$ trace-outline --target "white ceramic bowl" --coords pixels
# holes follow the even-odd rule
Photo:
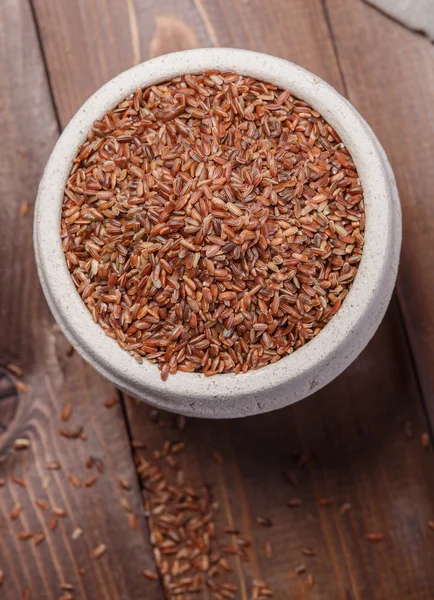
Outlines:
[[[321,79],[300,67],[280,58],[238,49],[211,48],[185,51],[158,57],[123,72],[98,90],[78,111],[60,137],[47,164],[40,184],[35,213],[34,242],[39,275],[44,292],[53,314],[68,339],[80,354],[104,376],[122,390],[153,405],[187,415],[218,418],[245,416],[277,409],[306,397],[325,385],[342,372],[360,353],[374,334],[386,311],[396,279],[401,239],[401,213],[394,177],[384,152],[372,131],[352,105]],[[245,74],[289,90],[315,108],[337,131],[353,157],[364,189],[366,212],[365,247],[357,276],[348,295],[339,311],[317,336],[303,347],[276,363],[246,374],[223,374],[208,378],[201,374],[179,372],[163,383],[157,366],[145,360],[141,366],[95,323],[80,297],[70,277],[62,250],[59,233],[63,190],[78,145],[83,142],[94,120],[99,118],[137,88],[163,82],[183,73],[199,73],[213,68]]]

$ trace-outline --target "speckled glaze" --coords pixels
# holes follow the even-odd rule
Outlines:
[[[380,324],[389,302],[396,278],[401,240],[401,212],[394,176],[384,152],[373,132],[352,105],[322,80],[297,65],[275,57],[243,50],[218,48],[183,51],[155,58],[120,74],[97,91],[78,111],[60,137],[46,166],[40,185],[36,205],[34,228],[34,244],[39,276],[48,303],[56,320],[73,346],[93,367],[122,390],[155,406],[186,415],[215,418],[240,417],[274,410],[305,398],[328,383],[342,372],[362,351]],[[337,131],[353,157],[364,189],[366,210],[366,239],[362,260],[352,288],[339,311],[318,335],[303,347],[276,363],[242,375],[224,374],[208,378],[201,374],[178,373],[163,383],[157,366],[145,360],[141,366],[96,324],[79,296],[67,269],[59,234],[63,189],[78,145],[83,142],[94,120],[99,118],[137,88],[163,82],[182,73],[199,73],[212,68],[245,74],[289,90],[315,108]]]

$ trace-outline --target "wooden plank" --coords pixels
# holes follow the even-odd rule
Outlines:
[[[421,600],[430,600],[434,595],[433,552],[433,533],[426,524],[432,517],[434,478],[431,455],[420,446],[420,436],[425,424],[402,330],[394,325],[399,320],[395,302],[370,346],[344,374],[325,389],[297,405],[265,415],[232,421],[187,419],[184,433],[173,428],[173,417],[164,413],[159,416],[160,427],[152,421],[149,409],[131,400],[128,407],[132,429],[137,440],[145,440],[150,450],[140,451],[147,460],[153,460],[151,450],[163,448],[165,440],[185,441],[186,449],[177,458],[185,474],[187,484],[198,490],[206,482],[220,505],[217,521],[217,532],[221,544],[232,544],[231,537],[223,532],[225,526],[240,528],[241,536],[254,544],[248,550],[249,563],[229,557],[238,584],[250,594],[253,577],[266,579],[278,600],[325,599],[382,600],[386,598]],[[368,542],[366,535],[380,532],[386,538],[377,544]],[[271,518],[272,527],[260,526],[257,517]],[[267,558],[263,549],[269,541],[274,557]],[[302,505],[290,508],[287,503],[298,499]],[[314,549],[316,556],[304,556],[305,549]],[[223,465],[216,462],[215,451],[222,455]],[[305,565],[306,573],[295,574],[300,565]],[[176,482],[176,475],[169,476],[169,481]],[[309,582],[308,575],[313,577],[313,587]]]
[[[31,590],[31,598],[58,599],[62,594],[61,583],[69,583],[75,588],[75,597],[88,600],[145,597],[150,599],[160,597],[155,584],[145,581],[142,575],[143,568],[152,568],[153,562],[144,527],[143,506],[132,461],[128,436],[119,404],[107,409],[103,403],[117,397],[117,392],[76,355],[70,356],[68,345],[53,323],[38,284],[32,248],[32,207],[42,169],[58,133],[29,3],[23,0],[3,0],[0,4],[0,121],[2,125],[2,142],[0,150],[0,190],[2,209],[0,224],[0,252],[2,263],[0,271],[0,365],[14,363],[21,366],[27,391],[14,398],[4,389],[4,397],[0,402],[0,419],[7,429],[0,432],[0,494],[0,569],[5,574],[0,596],[6,600],[18,600],[26,587]],[[119,503],[123,495],[140,521],[139,531],[132,531],[128,525],[128,516]],[[71,474],[83,481],[95,473],[98,483],[91,489],[74,487],[68,479]],[[49,524],[52,506],[64,509],[68,516],[58,519],[56,530],[50,531]],[[15,536],[20,531],[46,535],[37,546],[32,540],[22,541]],[[58,433],[61,425],[69,432],[83,426],[83,439],[67,439]],[[104,462],[105,472],[86,468],[84,463],[90,455]],[[70,403],[74,410],[69,421],[62,424],[59,417],[62,407]],[[92,550],[100,544],[107,544],[107,552],[98,560],[91,560]],[[30,441],[29,449],[13,450],[15,438],[24,438]],[[120,475],[131,483],[131,491],[121,491],[117,479]],[[20,503],[23,510],[14,522],[10,520],[10,512]],[[51,509],[45,511],[35,505],[36,498],[47,502]],[[58,460],[61,470],[47,470],[46,463]],[[19,215],[23,203],[29,203],[30,211],[26,216]],[[84,531],[77,541],[70,538],[77,527]]]
[[[50,77],[60,122],[64,126],[83,102],[99,87],[118,73],[150,57],[174,50],[213,45],[193,0],[165,0],[163,6],[157,2],[137,2],[126,0],[121,2],[102,0],[60,0],[34,0],[35,11],[43,40],[44,49],[49,67]]]
[[[303,562],[316,582],[308,596],[315,598],[429,598],[434,591],[434,582],[428,563],[433,558],[427,521],[431,516],[429,502],[432,495],[431,459],[420,450],[418,435],[426,427],[399,317],[395,308],[387,317],[382,329],[367,351],[340,379],[308,401],[278,413],[231,423],[192,421],[188,435],[184,469],[196,487],[203,480],[214,483],[215,493],[222,505],[220,529],[231,519],[255,542],[251,565],[237,565],[248,590],[253,576],[261,576],[269,583],[279,598],[304,598],[309,586],[306,576],[296,576],[293,569]],[[220,44],[244,46],[289,58],[316,72],[342,91],[343,85],[320,3],[291,2],[290,10],[281,2],[268,3],[265,15],[260,2],[204,2],[207,21]],[[129,403],[131,431],[159,447],[163,442],[143,418],[143,407]],[[294,490],[283,481],[282,473],[291,466],[292,450],[309,455],[309,466],[297,475],[300,485]],[[370,545],[364,535],[377,531],[384,533],[387,539],[383,546]],[[275,524],[269,531],[258,525],[254,519],[261,515],[270,516]],[[323,497],[332,497],[337,504],[333,508],[318,507],[316,502]],[[285,505],[291,497],[299,497],[304,501],[301,509],[290,509]],[[352,508],[347,520],[339,514],[339,506],[349,499]],[[411,442],[405,438],[404,425],[410,421],[416,433]],[[315,558],[302,556],[301,548],[315,546],[319,555]],[[275,559],[264,558],[263,547],[268,540],[274,549]],[[222,452],[225,460],[221,469],[213,460],[212,449]],[[417,489],[418,501],[406,499],[405,489]],[[277,13],[280,27],[273,18],[273,27],[266,27],[267,20]],[[413,559],[411,564],[406,557],[410,546]]]
[[[334,54],[333,46],[324,15],[321,0],[291,0],[286,2],[282,0],[238,0],[234,2],[227,0],[216,2],[212,0],[195,0],[209,29],[212,33],[215,45],[220,46],[245,48],[278,56],[294,62],[312,71],[333,85],[342,93],[343,89]]]
[[[218,530],[233,521],[253,543],[250,562],[233,561],[241,598],[249,598],[253,576],[261,576],[273,587],[276,599],[329,598],[382,600],[386,598],[424,600],[434,595],[432,568],[432,533],[428,528],[433,497],[432,455],[420,448],[419,437],[426,426],[402,326],[396,306],[392,307],[374,341],[353,366],[331,385],[308,400],[277,413],[233,422],[188,421],[185,434],[170,427],[159,427],[149,421],[149,409],[131,400],[126,404],[133,437],[154,449],[161,449],[166,438],[176,440],[185,435],[188,447],[179,459],[188,483],[198,490],[204,481],[210,483],[221,508],[218,519]],[[140,39],[141,58],[193,45],[231,45],[248,47],[282,56],[306,66],[343,91],[344,87],[321,1],[293,0],[289,3],[272,0],[265,5],[258,0],[186,1],[153,6],[151,18],[146,3],[137,3],[135,26]],[[62,124],[87,96],[62,53],[53,54],[62,42],[54,26],[44,46]],[[73,0],[68,22],[71,39],[75,40],[70,52],[78,59],[74,67],[93,86],[101,83],[77,52],[79,44],[88,43],[80,39],[77,0]],[[131,65],[131,40],[120,33],[122,41],[115,50],[101,39],[94,42],[109,65],[117,52]],[[168,34],[163,18],[176,9],[195,36],[178,26],[179,37]],[[48,27],[53,2],[35,0],[41,31]],[[78,87],[66,98],[58,79],[60,71]],[[364,539],[370,533],[383,533],[386,540],[375,545]],[[311,588],[307,574],[296,575],[294,569],[303,562],[314,582]],[[270,517],[275,524],[267,529],[255,522],[258,516]],[[262,547],[269,540],[275,557],[267,560]],[[290,509],[286,503],[297,496],[303,501],[299,508]],[[353,506],[347,515],[340,515],[339,506],[348,501]],[[311,546],[316,549],[316,557],[302,555],[301,549]],[[294,452],[306,457],[306,467],[298,466]],[[333,506],[317,506],[322,498],[333,498]],[[215,461],[213,450],[220,452],[224,460],[221,466]],[[112,19],[118,9],[112,3],[106,8]],[[298,487],[291,486],[282,474],[289,470],[289,477]],[[119,32],[127,31],[127,21],[118,24]],[[93,29],[93,35],[100,39],[102,34]],[[202,593],[199,600],[210,597]]]
[[[260,0],[236,2],[205,2],[201,0],[167,0],[162,4],[155,2],[107,2],[106,0],[72,1],[34,0],[35,12],[43,40],[43,45],[60,122],[64,126],[83,102],[99,87],[116,74],[146,59],[168,52],[196,47],[217,46],[244,47],[281,56],[311,69],[341,90],[341,83],[333,56],[333,49],[319,0],[307,3],[302,0],[291,0],[291,11],[286,10],[280,0],[269,0],[266,12]],[[313,35],[316,43],[310,45],[304,42]],[[275,27],[275,15],[279,15],[280,27]]]
[[[432,142],[434,135],[434,115],[432,109],[434,90],[434,46],[425,38],[410,31],[388,19],[378,11],[359,2],[353,2],[350,10],[345,0],[328,0],[331,20],[349,97],[370,123],[378,135],[390,159],[396,175],[403,211],[403,245],[398,283],[398,292],[431,423],[434,424],[434,372],[432,368],[434,357],[434,308],[432,302],[434,287],[432,268],[434,260],[434,205],[432,201],[432,191],[434,184],[434,170],[432,166]],[[354,52],[354,48],[363,46],[376,51]]]

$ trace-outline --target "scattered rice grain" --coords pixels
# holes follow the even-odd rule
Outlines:
[[[68,481],[75,487],[80,488],[82,485],[81,479],[78,476],[74,474],[69,474],[68,477]]]
[[[18,438],[14,440],[13,444],[13,448],[16,450],[21,450],[28,449],[30,445],[30,443],[29,439],[25,438]]]
[[[71,417],[73,410],[73,406],[69,403],[63,406],[61,413],[61,420],[64,422],[68,422]]]
[[[22,381],[18,379],[17,378],[14,382],[15,389],[19,392],[24,393],[28,393],[26,392],[30,391],[30,386],[26,384]]]
[[[146,579],[152,581],[157,581],[159,578],[158,573],[148,570],[144,569],[146,570],[143,570],[143,575],[145,578]]]
[[[94,559],[99,559],[107,550],[107,546],[104,544],[100,544],[92,550],[91,554],[91,558]]]
[[[21,378],[23,374],[23,369],[19,366],[15,364],[11,363],[9,363],[6,367],[9,372],[16,377]]]
[[[55,461],[50,461],[45,464],[45,468],[49,470],[60,470],[61,468],[61,466],[59,462]]]
[[[37,499],[39,498],[35,499],[35,505],[39,508],[44,511],[47,511],[49,508],[49,503],[46,501],[42,499]]]
[[[11,478],[13,482],[22,487],[27,487],[27,484],[25,480],[21,477],[13,474]]]
[[[124,478],[122,477],[118,477],[118,482],[121,489],[126,490],[131,490],[131,486],[128,481]]]
[[[17,539],[24,541],[28,540],[33,537],[32,536],[33,534],[29,532],[24,531],[20,531],[15,534]]]
[[[370,533],[365,536],[368,541],[372,543],[375,543],[383,541],[385,538],[385,536],[383,534],[379,533]]]
[[[39,532],[34,535],[32,539],[33,544],[36,546],[43,542],[45,539],[45,535],[43,532]]]
[[[425,432],[421,434],[421,436],[420,441],[423,448],[425,449],[429,449],[430,447],[430,437],[428,433],[426,432]]]
[[[21,504],[19,503],[17,503],[13,508],[10,514],[10,520],[15,520],[19,517],[21,513],[23,508]]]
[[[29,201],[26,200],[21,204],[20,208],[19,213],[21,217],[25,217],[30,211],[30,205]]]
[[[83,530],[81,528],[77,527],[78,528],[75,528],[71,535],[71,539],[75,541],[79,539],[82,535],[83,534]]]
[[[92,475],[84,481],[84,486],[88,488],[93,487],[96,483],[98,479],[96,475]]]

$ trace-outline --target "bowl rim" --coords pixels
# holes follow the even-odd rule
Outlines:
[[[47,163],[40,185],[35,208],[34,239],[38,270],[46,298],[55,317],[67,337],[88,362],[119,387],[134,395],[144,395],[160,407],[186,414],[197,414],[196,403],[202,416],[235,416],[246,414],[242,404],[247,397],[256,397],[255,405],[249,407],[247,415],[268,410],[258,399],[265,395],[276,396],[272,408],[285,405],[307,395],[325,383],[316,379],[317,370],[327,370],[336,355],[348,346],[348,337],[356,333],[368,339],[356,343],[357,352],[348,349],[342,365],[331,368],[335,373],[329,380],[345,369],[369,340],[378,324],[370,331],[367,321],[381,295],[390,299],[391,289],[380,290],[396,249],[392,224],[395,220],[396,204],[384,153],[373,133],[353,106],[328,84],[302,67],[283,59],[247,50],[227,48],[200,48],[159,56],[119,74],[94,93],[75,114],[59,138]],[[301,348],[277,362],[257,370],[238,375],[224,374],[209,378],[199,373],[178,372],[163,383],[156,365],[145,360],[140,365],[95,323],[77,291],[70,276],[61,246],[59,231],[63,190],[78,146],[85,138],[93,122],[139,87],[161,83],[183,73],[199,73],[212,68],[239,73],[272,83],[291,92],[311,105],[335,128],[354,159],[364,191],[366,216],[365,241],[362,259],[350,292],[337,313],[318,335]],[[295,387],[288,395],[288,400],[282,398],[281,388],[292,382]],[[221,407],[216,410],[215,399]]]

